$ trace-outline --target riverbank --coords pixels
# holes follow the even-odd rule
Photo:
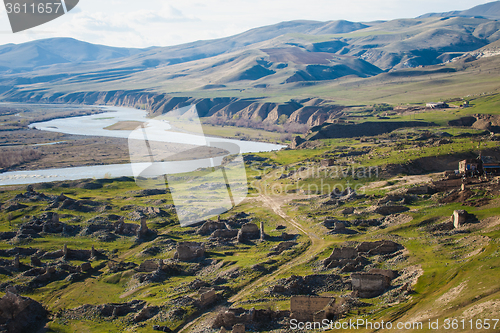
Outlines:
[[[120,124],[143,123],[148,121],[145,111],[130,108],[114,107],[103,107],[107,112],[94,115],[60,119],[55,119],[45,122],[31,124],[29,129],[25,129],[15,132],[0,132],[0,144],[18,143],[14,146],[3,150],[14,156],[28,150],[33,151],[32,158],[18,161],[2,168],[4,173],[0,173],[0,185],[27,184],[33,182],[42,182],[58,180],[73,180],[77,179],[132,176],[129,151],[129,136],[133,128],[120,126]],[[238,146],[241,153],[247,153],[278,150],[284,146],[267,143],[228,139],[208,136],[203,138],[203,145],[215,146],[221,142],[225,144],[230,143]],[[195,155],[189,157],[197,161],[186,161],[186,156],[177,160],[181,161],[180,167],[174,166],[171,161],[165,166],[167,171],[174,173],[192,171],[198,168],[208,166],[203,161],[211,157],[222,157],[224,151],[214,152],[214,148],[209,154],[197,148]],[[150,139],[168,143],[172,142],[190,146],[200,144],[200,135],[170,131],[167,123],[165,128],[159,128],[154,139]]]

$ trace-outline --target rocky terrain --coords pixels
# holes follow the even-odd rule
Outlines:
[[[174,117],[183,118],[182,107],[196,105],[206,134],[243,139],[252,132],[256,139],[277,141],[276,132],[288,146],[278,151],[244,154],[249,193],[244,201],[221,215],[181,228],[171,189],[143,189],[132,177],[91,179],[0,187],[0,331],[13,332],[246,332],[290,332],[292,320],[343,324],[352,321],[423,323],[455,319],[470,323],[498,318],[499,308],[500,177],[495,170],[500,162],[498,61],[498,1],[463,11],[429,14],[419,18],[364,23],[296,21],[254,29],[233,37],[162,48],[131,49],[96,46],[73,40],[53,39],[0,47],[0,98],[12,102],[42,103],[37,106],[9,105],[0,107],[0,167],[6,170],[126,162],[125,140],[78,137],[26,129],[32,121],[100,112],[97,108],[73,110],[72,105],[115,105],[144,109],[153,117],[174,111]],[[459,172],[459,162],[479,159],[492,168],[487,174]],[[206,191],[208,202],[216,186],[192,184],[203,170],[176,175],[177,180]],[[114,124],[116,130],[131,124]],[[374,331],[364,326],[359,332]],[[414,326],[408,332],[422,331]]]

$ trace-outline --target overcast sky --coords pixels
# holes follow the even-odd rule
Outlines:
[[[0,44],[19,43],[37,39],[56,37],[71,37],[89,42],[114,46],[131,47],[165,46],[205,39],[211,39],[233,35],[257,27],[285,21],[302,19],[323,21],[343,19],[357,22],[415,17],[425,13],[467,9],[491,1],[477,0],[301,0],[185,0],[179,1],[157,0],[80,0],[78,6],[66,15],[51,22],[24,32],[12,34],[4,6],[0,6]]]

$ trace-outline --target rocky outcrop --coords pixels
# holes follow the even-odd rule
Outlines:
[[[463,117],[459,119],[449,121],[447,125],[453,126],[466,127],[470,127],[481,130],[486,130],[490,132],[499,133],[500,131],[500,118],[498,115],[482,114],[476,114],[472,116]]]
[[[9,291],[7,291],[5,295],[0,300],[0,330],[11,333],[35,332],[42,327],[47,318],[48,313],[41,304],[29,298],[20,296]]]
[[[78,104],[95,105],[107,105],[146,108],[150,115],[157,116],[174,110],[195,104],[200,117],[212,117],[227,123],[234,123],[234,119],[241,121],[251,121],[268,124],[276,124],[280,122],[280,117],[285,116],[286,123],[295,123],[313,126],[320,125],[337,114],[342,110],[342,106],[332,105],[330,100],[314,99],[313,106],[308,103],[311,99],[297,101],[293,100],[285,103],[273,103],[263,102],[258,99],[241,99],[233,97],[209,98],[175,97],[166,94],[149,92],[140,90],[130,91],[123,90],[119,91],[92,92],[76,92],[64,94],[55,94],[51,95],[46,93],[13,91],[7,98],[13,102],[46,103]]]
[[[437,126],[433,123],[415,121],[399,122],[383,121],[385,122],[368,122],[353,124],[338,123],[336,124],[328,123],[311,128],[307,137],[308,140],[315,140],[333,138],[348,138],[364,136],[374,136],[388,133],[400,128]]]
[[[290,146],[291,149],[297,149],[299,145],[307,141],[299,136],[295,136],[292,140]]]

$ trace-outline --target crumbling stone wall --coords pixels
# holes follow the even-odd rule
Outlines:
[[[269,256],[273,256],[278,255],[287,250],[298,244],[298,243],[291,241],[286,241],[280,243],[276,246],[271,249],[268,255]]]
[[[296,319],[300,321],[313,321],[315,314],[325,309],[329,305],[334,302],[335,302],[335,298],[331,297],[309,296],[292,296],[290,302],[290,308],[291,314],[290,316],[292,319]]]
[[[356,247],[356,250],[360,253],[366,253],[370,255],[384,254],[388,254],[393,253],[399,250],[402,246],[392,241],[384,240],[379,241],[371,242],[363,242]]]
[[[201,288],[199,291],[200,297],[198,301],[200,307],[204,307],[216,301],[217,296],[214,288]]]
[[[215,231],[221,229],[226,229],[226,225],[224,222],[216,221],[207,221],[198,229],[197,233],[201,235],[209,235],[213,233]]]
[[[279,320],[290,315],[289,311],[258,310],[252,309],[248,310],[241,308],[234,308],[221,311],[218,314],[211,327],[215,329],[223,328],[230,329],[238,324],[251,325],[257,329],[262,326],[265,327],[274,321]]]
[[[234,229],[229,229],[231,230],[225,229],[218,229],[213,232],[210,237],[213,238],[233,238],[237,236],[239,231]]]
[[[459,228],[463,226],[466,222],[468,218],[468,213],[464,210],[455,210],[453,213],[452,217],[452,221],[455,228]]]
[[[354,259],[358,256],[358,252],[355,248],[351,247],[344,247],[340,248],[335,248],[332,252],[332,253],[327,259],[328,263],[329,262],[333,260],[350,259]]]
[[[382,294],[390,285],[391,279],[387,276],[381,274],[365,273],[351,273],[352,288],[354,292],[357,292],[358,297],[365,298],[370,298],[378,296]]]
[[[386,276],[391,280],[392,280],[398,276],[398,273],[395,271],[391,270],[387,270],[375,268],[368,270],[368,273],[374,274],[378,274]]]
[[[182,261],[191,261],[197,259],[201,259],[205,257],[205,250],[204,243],[190,242],[178,242],[177,245],[176,251],[173,258]]]
[[[252,223],[245,223],[241,228],[238,233],[238,242],[243,242],[247,240],[254,239],[259,239],[260,237],[260,232],[259,228],[256,224]]]
[[[159,269],[160,269],[160,265],[158,261],[159,260],[153,259],[149,259],[151,260],[147,260],[140,264],[140,265],[137,270],[141,272],[153,272]]]

